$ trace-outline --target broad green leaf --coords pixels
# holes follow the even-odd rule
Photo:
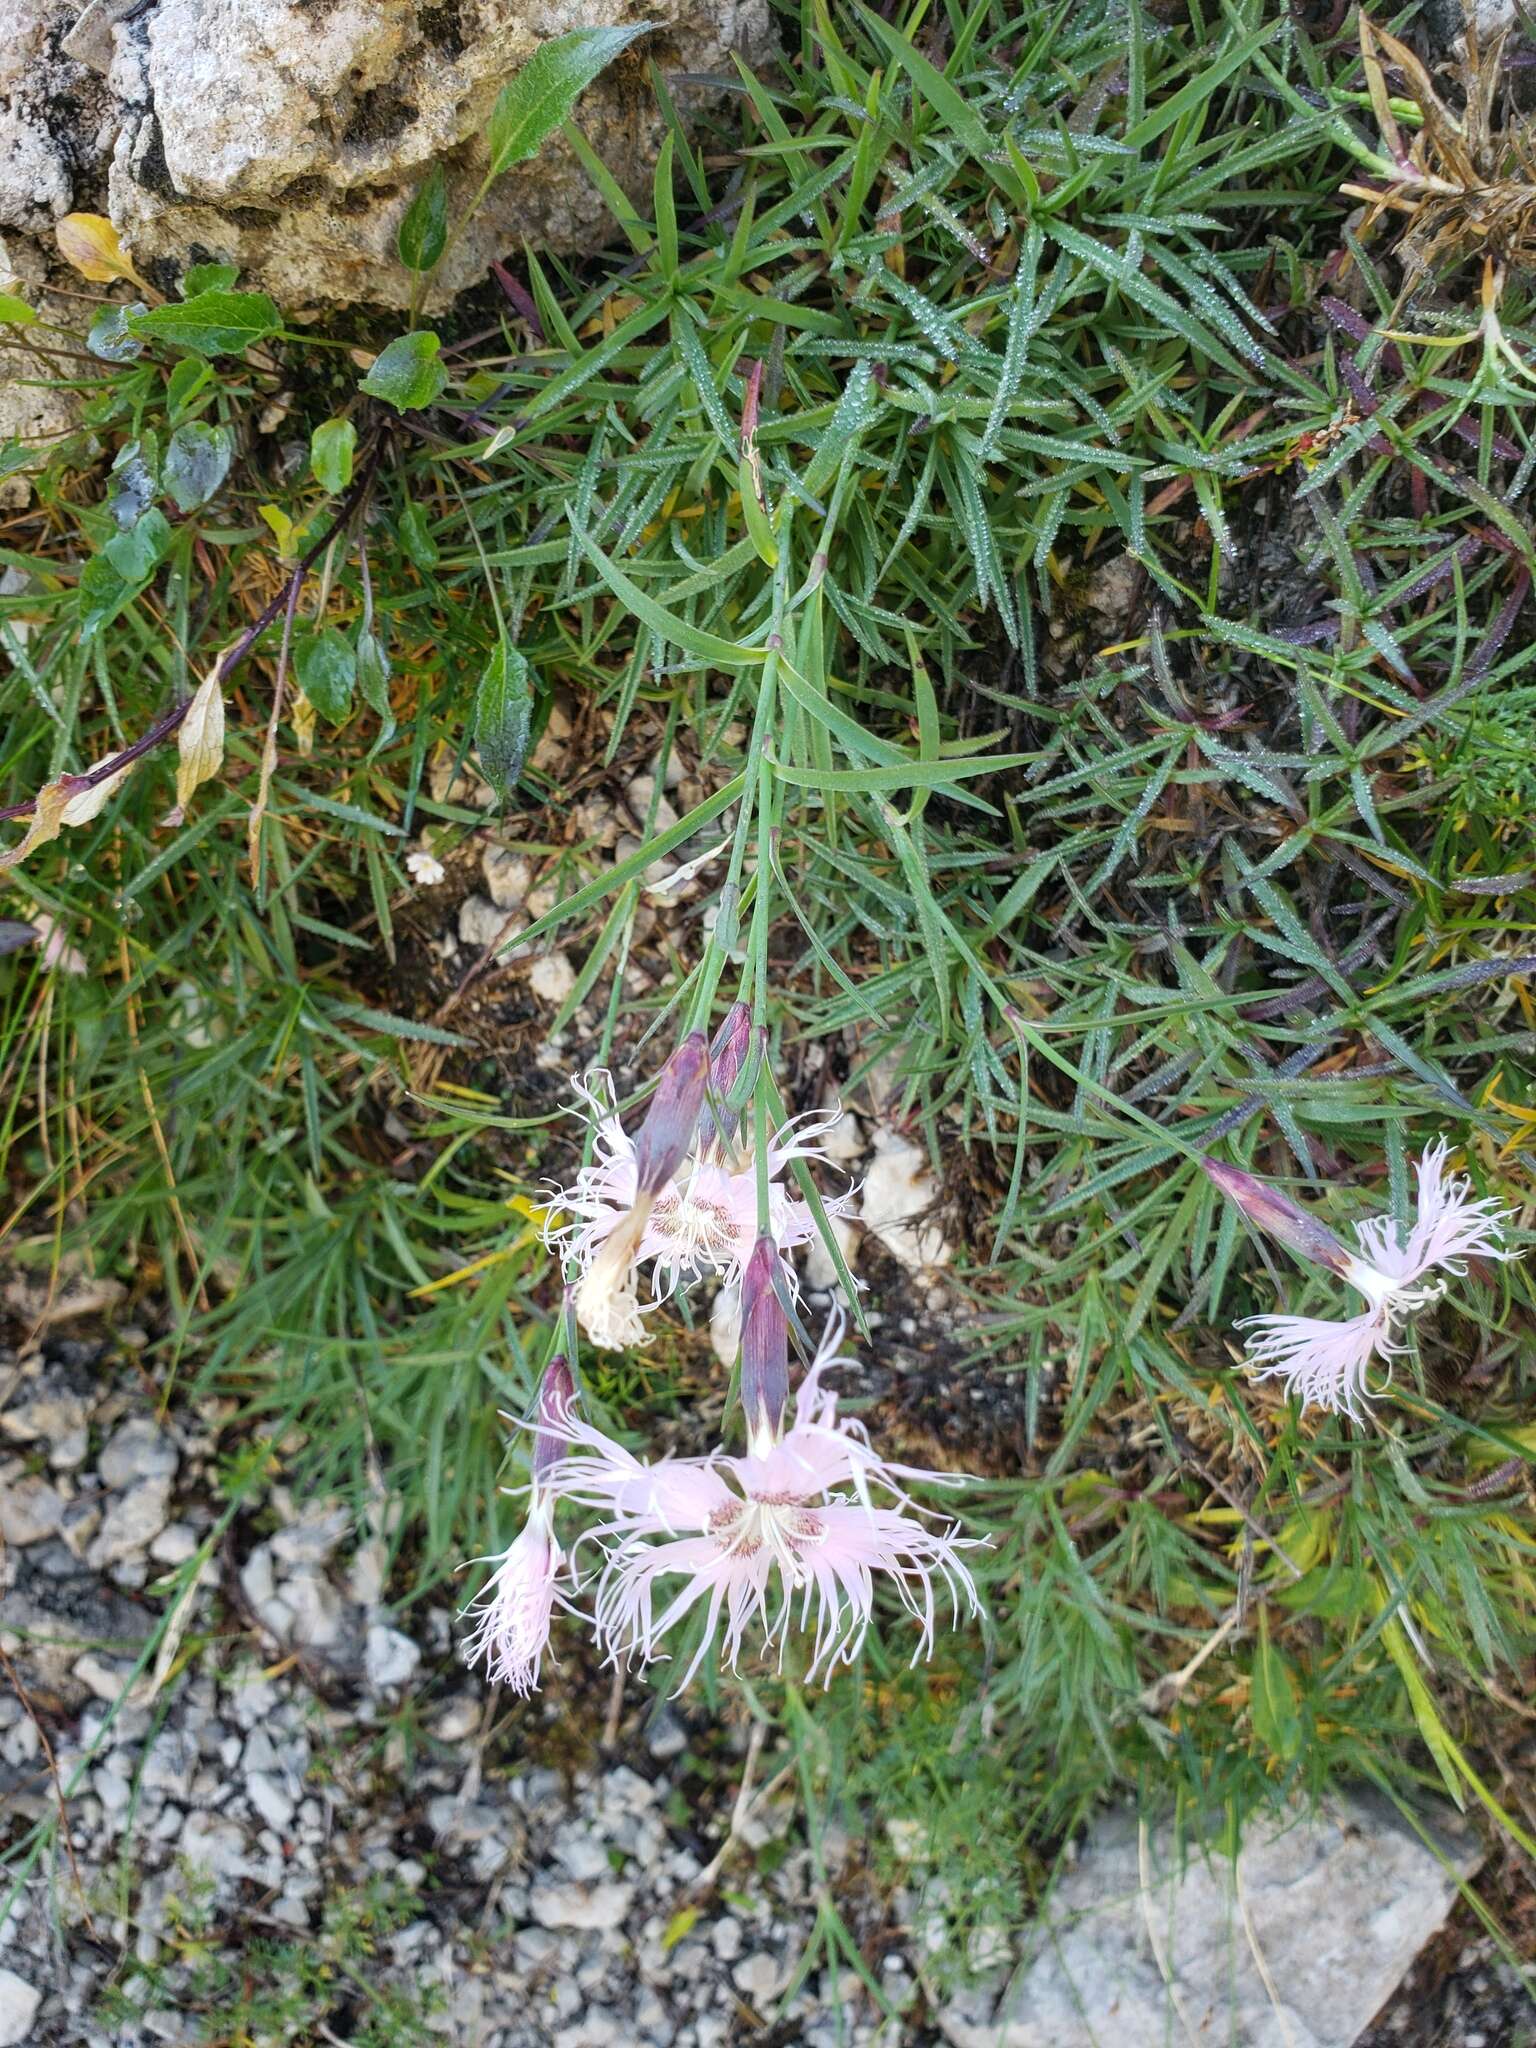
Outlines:
[[[352,479],[356,437],[356,430],[351,421],[343,418],[326,421],[313,429],[310,448],[310,467],[315,478],[326,491],[333,493],[343,491]]]
[[[236,282],[239,275],[238,266],[221,262],[196,263],[188,268],[182,281],[183,301],[192,298],[206,291],[228,291]]]
[[[167,447],[162,472],[162,483],[180,511],[185,515],[208,501],[220,487],[230,468],[232,449],[229,435],[224,428],[196,421],[183,424],[174,431]]]
[[[25,300],[8,293],[0,292],[0,323],[24,327],[33,324],[38,317],[35,311]]]
[[[167,385],[167,410],[173,424],[215,375],[209,363],[196,356],[187,356],[177,363],[171,373]]]
[[[84,565],[79,578],[80,610],[79,624],[82,637],[88,638],[116,618],[142,586],[144,578],[125,578],[114,564],[104,554],[93,558]]]
[[[299,636],[294,647],[294,668],[304,693],[319,714],[333,724],[340,724],[349,714],[355,677],[355,654],[351,644],[339,629],[331,628]]]
[[[427,407],[441,395],[448,378],[439,359],[440,337],[429,330],[419,330],[397,337],[384,348],[360,384],[363,392],[383,400],[400,412]]]
[[[497,177],[512,165],[532,158],[548,135],[567,119],[584,89],[631,43],[654,26],[650,21],[623,26],[580,29],[545,43],[502,89],[488,123],[487,139],[491,155],[490,177]]]
[[[523,769],[529,745],[533,695],[526,659],[503,641],[494,649],[477,686],[474,714],[475,735],[482,771],[504,807],[509,803]]]
[[[1362,1568],[1318,1566],[1306,1572],[1294,1584],[1280,1587],[1273,1597],[1290,1610],[1332,1620],[1353,1620],[1367,1613],[1370,1605],[1370,1581]]]
[[[408,269],[420,273],[431,271],[441,257],[446,242],[447,226],[447,191],[445,175],[441,163],[434,163],[427,177],[417,191],[401,222],[396,239],[399,261]]]
[[[133,526],[152,504],[156,493],[159,462],[157,436],[147,432],[141,437],[123,445],[113,460],[107,496],[107,505],[119,529],[125,531]]]
[[[415,566],[425,572],[435,567],[440,557],[438,545],[428,526],[426,514],[420,505],[412,501],[404,507],[399,517],[399,535],[407,556]]]
[[[355,668],[357,684],[365,703],[382,718],[391,716],[388,689],[391,671],[385,648],[374,633],[363,630],[358,633],[355,645]]]
[[[140,584],[148,579],[170,542],[171,528],[163,514],[151,507],[136,522],[107,542],[102,553],[127,583]]]
[[[258,515],[267,525],[276,539],[281,558],[288,562],[296,558],[300,541],[305,530],[306,522],[295,523],[283,509],[272,503],[262,503],[257,508]]]
[[[130,330],[128,323],[130,318],[148,311],[144,303],[136,301],[126,306],[114,305],[102,307],[94,317],[86,337],[86,347],[98,359],[113,363],[120,363],[132,360],[143,353],[144,345]]]
[[[266,294],[207,290],[178,304],[166,304],[129,318],[129,330],[136,335],[161,341],[209,357],[242,352],[279,331],[282,323],[276,306]]]

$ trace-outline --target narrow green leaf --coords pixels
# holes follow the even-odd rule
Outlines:
[[[1381,1639],[1401,1677],[1420,1733],[1434,1760],[1449,1794],[1459,1809],[1464,1809],[1465,1801],[1459,1767],[1462,1762],[1457,1746],[1441,1719],[1432,1695],[1418,1667],[1400,1621],[1393,1615],[1382,1626]],[[1377,1603],[1384,1604],[1384,1592]]]
[[[774,774],[782,781],[804,787],[833,789],[855,793],[872,790],[943,789],[963,778],[995,773],[1025,764],[1032,758],[1024,754],[1010,754],[971,759],[950,759],[928,762],[913,758],[905,763],[845,770],[802,769],[775,763]]]
[[[1290,1761],[1300,1750],[1302,1735],[1297,1682],[1287,1659],[1270,1641],[1266,1608],[1259,1607],[1259,1635],[1251,1676],[1250,1702],[1254,1731],[1271,1754],[1282,1761]]]
[[[306,696],[320,714],[333,724],[340,724],[349,714],[355,678],[355,651],[340,629],[330,628],[297,636],[294,647],[295,671]]]
[[[339,1004],[329,1013],[333,1018],[347,1020],[394,1038],[444,1046],[461,1047],[471,1043],[460,1035],[426,1023],[396,1016],[361,1005]]]
[[[128,583],[138,584],[148,579],[170,542],[172,529],[163,514],[151,507],[127,529],[113,536],[103,550],[105,557]]]
[[[391,716],[388,690],[391,670],[386,650],[374,632],[363,630],[357,634],[355,646],[355,670],[358,689],[367,705],[381,717]]]
[[[598,548],[585,532],[576,530],[576,540],[608,586],[632,615],[651,627],[669,641],[710,665],[737,668],[759,664],[765,659],[767,649],[746,647],[730,642],[676,617],[644,592]]]
[[[181,289],[183,302],[208,291],[228,291],[237,281],[239,274],[238,266],[219,262],[210,262],[190,265],[182,280]]]
[[[651,863],[692,837],[740,798],[747,777],[741,772],[670,827],[651,838],[632,855],[599,873],[598,877],[553,908],[518,935],[519,945],[542,939],[642,873]]]
[[[486,130],[491,157],[489,177],[497,177],[513,165],[533,157],[545,139],[568,117],[585,88],[631,43],[655,25],[644,21],[626,26],[580,29],[545,43],[501,90]]]

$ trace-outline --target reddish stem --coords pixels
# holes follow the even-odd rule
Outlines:
[[[336,517],[318,541],[303,555],[285,584],[256,619],[215,665],[221,682],[246,657],[263,632],[296,597],[309,570],[358,509],[373,478],[381,452],[382,442],[376,445],[354,481]],[[117,775],[175,733],[186,717],[193,700],[190,695],[166,713],[128,747],[70,781],[74,791],[83,792]],[[26,817],[36,809],[36,797],[0,809],[0,822]]]

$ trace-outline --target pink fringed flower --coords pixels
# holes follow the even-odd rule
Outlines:
[[[711,1093],[723,1112],[720,1120],[694,1102],[683,1146],[667,1156],[665,1175],[646,1176],[645,1140],[655,1106],[636,1140],[626,1132],[613,1105],[611,1078],[601,1069],[573,1083],[594,1129],[594,1156],[570,1188],[556,1191],[552,1202],[576,1218],[549,1234],[578,1269],[574,1302],[580,1327],[598,1348],[620,1348],[643,1341],[645,1328],[635,1282],[640,1267],[650,1264],[652,1301],[664,1300],[682,1284],[712,1272],[739,1284],[758,1231],[757,1171],[751,1137],[722,1105],[744,1062],[740,1040],[751,1030],[744,1007],[736,1007],[715,1041],[709,1071]],[[817,1235],[810,1207],[789,1193],[780,1178],[791,1161],[824,1157],[814,1140],[840,1118],[836,1111],[794,1119],[772,1135],[767,1152],[769,1226],[791,1287],[795,1284],[790,1253]],[[850,1196],[828,1198],[829,1213],[841,1213]]]
[[[543,1503],[533,1506],[520,1533],[496,1562],[496,1569],[480,1593],[462,1611],[474,1624],[463,1645],[464,1662],[472,1666],[483,1664],[492,1683],[506,1684],[523,1697],[537,1689],[541,1662],[548,1640],[557,1595],[556,1576],[564,1559],[553,1537],[551,1507]]]
[[[552,1531],[555,1496],[552,1478],[567,1449],[566,1436],[574,1400],[574,1383],[564,1357],[551,1360],[541,1385],[535,1434],[529,1504],[525,1524],[506,1552],[494,1561],[496,1570],[462,1613],[475,1623],[462,1648],[466,1664],[484,1664],[492,1682],[506,1684],[525,1697],[535,1690],[556,1604],[570,1605],[556,1584],[565,1559]]]
[[[791,1629],[810,1630],[809,1678],[854,1660],[871,1622],[877,1578],[891,1582],[919,1630],[913,1662],[932,1650],[941,1597],[947,1594],[954,1618],[981,1611],[975,1584],[960,1552],[971,1545],[953,1526],[931,1527],[903,1488],[904,1480],[959,1485],[958,1477],[895,1464],[877,1456],[860,1424],[838,1417],[836,1397],[819,1384],[834,1358],[842,1329],[834,1325],[797,1393],[793,1426],[780,1435],[757,1428],[747,1455],[643,1462],[585,1423],[570,1424],[572,1450],[556,1479],[560,1494],[608,1517],[590,1533],[605,1553],[596,1594],[595,1629],[610,1655],[656,1659],[668,1634],[701,1607],[706,1623],[678,1690],[687,1685],[710,1650],[723,1619],[722,1659],[734,1667],[750,1622],[760,1622],[764,1648],[783,1652]],[[744,1356],[744,1391],[753,1374]],[[663,1594],[668,1579],[683,1583]]]
[[[1444,1275],[1461,1276],[1469,1256],[1504,1261],[1521,1255],[1501,1242],[1510,1214],[1489,1198],[1475,1198],[1470,1180],[1448,1171],[1449,1142],[1442,1138],[1428,1147],[1417,1164],[1417,1214],[1405,1237],[1391,1217],[1371,1218],[1355,1226],[1358,1254],[1285,1196],[1237,1170],[1212,1161],[1203,1162],[1212,1179],[1255,1223],[1296,1253],[1338,1274],[1370,1304],[1364,1312],[1346,1320],[1270,1314],[1247,1319],[1238,1327],[1259,1333],[1248,1340],[1246,1363],[1255,1377],[1278,1377],[1303,1403],[1359,1416],[1361,1400],[1370,1396],[1366,1373],[1374,1358],[1389,1361],[1408,1349],[1402,1336],[1408,1320],[1444,1292]]]

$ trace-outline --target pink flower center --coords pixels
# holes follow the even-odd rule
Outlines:
[[[734,1218],[726,1203],[690,1193],[686,1188],[673,1187],[663,1192],[658,1198],[650,1219],[651,1229],[674,1242],[680,1257],[691,1258],[701,1254],[713,1260],[728,1261],[733,1254],[738,1234]]]
[[[709,1514],[708,1532],[724,1555],[748,1559],[767,1549],[792,1583],[797,1583],[804,1575],[803,1553],[819,1547],[825,1540],[825,1520],[796,1495],[753,1495],[744,1500],[721,1504]]]

